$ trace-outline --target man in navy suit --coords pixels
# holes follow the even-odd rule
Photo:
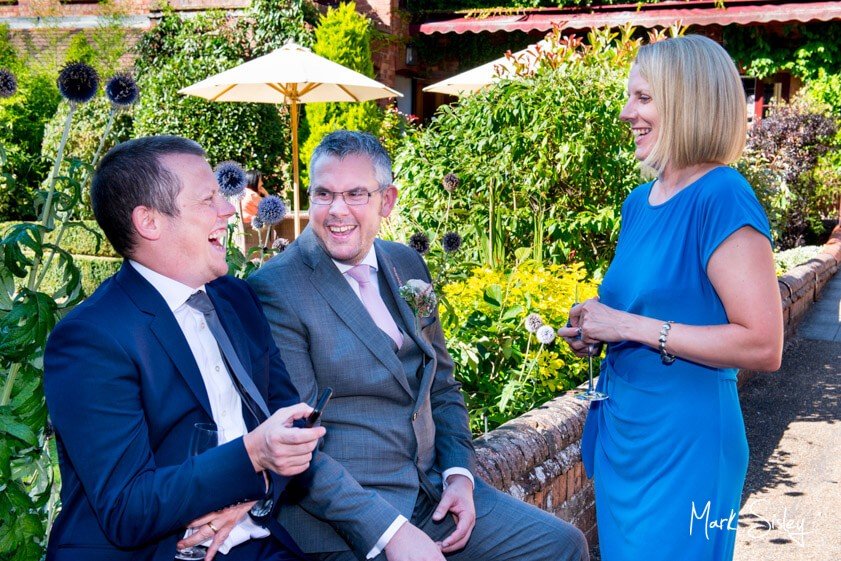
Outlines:
[[[62,479],[62,509],[51,530],[47,560],[173,560],[178,549],[209,541],[208,559],[220,551],[221,558],[242,561],[299,559],[301,550],[267,511],[290,477],[306,471],[323,428],[296,428],[292,422],[308,415],[312,409],[299,401],[254,293],[245,282],[227,276],[224,238],[233,207],[221,194],[201,146],[184,138],[163,136],[136,139],[117,146],[102,159],[92,183],[91,198],[96,219],[115,249],[127,259],[121,269],[55,327],[45,353],[45,393],[56,435]],[[220,435],[220,446],[190,458],[189,442],[196,423],[215,423]],[[195,309],[196,298],[211,302],[216,313]],[[219,334],[219,324],[230,342],[226,347]]]

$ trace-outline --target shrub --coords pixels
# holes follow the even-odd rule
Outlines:
[[[94,156],[101,143],[103,131],[109,118],[111,104],[105,96],[100,94],[90,102],[80,106],[75,110],[73,130],[67,141],[67,150],[84,163],[93,163]],[[68,102],[62,102],[51,119],[45,124],[43,141],[41,151],[45,160],[55,155],[62,134],[64,122],[70,109]],[[109,149],[117,144],[133,137],[133,122],[132,115],[133,109],[117,113],[110,133],[102,145],[100,156],[104,155]],[[88,194],[86,193],[75,213],[77,218],[89,219],[93,217]]]
[[[337,9],[329,8],[321,18],[315,32],[315,43],[313,49],[315,53],[369,77],[374,77],[371,49],[372,26],[369,19],[355,10],[355,5],[351,3],[343,3]],[[311,155],[317,145],[325,135],[338,129],[359,130],[379,134],[382,113],[373,101],[360,103],[315,103],[306,105],[306,125],[308,135],[301,148],[300,154],[302,163],[301,169],[306,170]]]
[[[823,248],[820,246],[802,246],[774,253],[776,273],[779,277],[795,267],[808,261],[818,255]]]
[[[471,431],[478,434],[532,409],[555,396],[559,392],[573,388],[587,378],[586,362],[576,357],[562,340],[542,347],[524,327],[526,315],[539,313],[544,323],[556,329],[566,324],[568,311],[577,297],[582,301],[596,295],[597,285],[587,279],[587,272],[581,264],[544,266],[532,261],[525,261],[506,273],[486,268],[475,268],[466,279],[446,285],[441,291],[443,299],[441,319],[449,350],[455,364],[455,377],[461,382],[470,416]]]
[[[81,285],[83,293],[85,296],[92,294],[103,281],[117,272],[121,266],[123,262],[122,258],[97,257],[81,255],[74,255],[73,263],[78,268],[81,275]],[[59,272],[55,269],[50,269],[46,275],[42,283],[42,289],[48,292],[56,291],[61,285],[61,278]]]
[[[66,251],[75,256],[111,257],[115,258],[120,257],[107,240],[96,222],[92,220],[69,222],[61,240],[61,245]],[[44,234],[44,243],[56,243],[57,231],[53,230]],[[0,233],[6,232],[8,228],[15,226],[18,222],[0,222]]]
[[[774,238],[781,250],[804,244],[810,231],[821,233],[823,229],[821,222],[821,210],[836,205],[838,193],[827,193],[819,187],[818,176],[815,172],[820,157],[837,148],[834,138],[837,132],[837,125],[833,118],[814,112],[803,106],[785,106],[777,108],[749,131],[745,153],[737,165],[753,186],[769,218]]]
[[[7,24],[0,26],[0,68],[7,68],[17,75],[18,92],[10,98],[0,99],[0,143],[3,147],[7,158],[2,170],[10,177],[0,176],[0,220],[34,219],[33,191],[49,172],[49,162],[41,159],[40,154],[45,122],[54,114],[60,98],[52,75],[44,74],[40,70],[27,67],[19,58],[10,42]]]
[[[248,51],[247,33],[248,23],[244,21],[232,22],[222,12],[209,12],[186,20],[170,12],[165,14],[160,23],[143,37],[138,45],[137,74],[142,94],[134,112],[134,135],[175,134],[196,140],[204,147],[211,162],[230,160],[238,161],[248,168],[257,168],[268,174],[280,174],[285,168],[283,162],[288,160],[288,120],[274,105],[251,103],[215,103],[200,98],[178,94],[179,89],[242,63]]]
[[[531,248],[534,260],[560,263],[581,259],[589,271],[602,270],[611,258],[619,224],[619,210],[623,200],[639,179],[627,126],[617,120],[623,101],[628,68],[639,43],[630,40],[631,29],[618,38],[608,31],[592,33],[586,46],[579,39],[551,36],[552,46],[543,50],[536,69],[508,79],[440,110],[427,129],[409,140],[396,157],[396,170],[403,190],[400,211],[406,229],[428,231],[457,230],[464,235],[467,258],[498,269],[511,262],[517,248]],[[444,189],[442,179],[451,172],[460,178],[460,186],[452,193]]]

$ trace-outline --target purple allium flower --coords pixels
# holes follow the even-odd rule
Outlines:
[[[536,332],[536,337],[539,342],[544,345],[549,345],[554,341],[556,337],[556,333],[554,328],[548,325],[542,325]]]
[[[530,313],[525,319],[525,329],[530,333],[536,333],[538,329],[544,325],[543,321],[540,315],[536,313]]]
[[[0,69],[0,98],[5,98],[10,97],[16,93],[17,89],[17,82],[15,76],[9,71],[5,69]]]
[[[263,223],[259,218],[259,217],[256,216],[252,218],[251,224],[253,228],[258,229],[258,230],[263,228],[264,224]]]
[[[257,217],[261,223],[268,225],[273,225],[282,221],[287,213],[287,208],[285,203],[278,197],[274,195],[269,195],[261,200],[258,205]]]
[[[418,232],[411,236],[409,242],[409,246],[416,250],[416,251],[422,255],[426,254],[430,248],[430,244],[428,236],[422,232]]]
[[[459,177],[453,173],[449,173],[445,175],[442,181],[445,190],[450,193],[454,192],[458,187],[460,183]]]
[[[107,83],[105,89],[106,96],[115,106],[123,108],[128,107],[136,102],[139,94],[139,89],[137,83],[131,75],[127,74],[115,74]]]
[[[247,182],[246,173],[239,164],[233,161],[226,161],[219,164],[215,170],[215,176],[221,192],[224,196],[230,198],[237,197],[243,193]]]
[[[91,100],[97,92],[99,85],[99,76],[95,69],[89,65],[81,62],[69,62],[61,71],[57,80],[57,84],[59,91],[64,98],[71,102],[80,103],[84,103]]]
[[[449,232],[443,235],[442,242],[442,248],[445,253],[453,253],[459,250],[462,244],[462,238],[458,233],[454,232]]]
[[[289,246],[290,242],[289,240],[285,238],[280,237],[276,239],[272,244],[272,248],[279,252],[282,252]]]

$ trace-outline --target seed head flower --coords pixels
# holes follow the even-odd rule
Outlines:
[[[417,232],[411,236],[409,242],[409,246],[416,250],[416,251],[422,255],[426,254],[430,248],[430,244],[428,236],[422,232]]]
[[[459,250],[462,244],[462,238],[458,233],[454,232],[449,232],[443,235],[442,242],[442,247],[445,253],[453,253]]]
[[[261,200],[258,205],[257,217],[262,224],[271,225],[277,224],[283,220],[287,213],[287,208],[285,203],[278,197],[274,195],[269,195]]]
[[[246,173],[239,164],[233,161],[226,161],[221,163],[216,167],[215,176],[221,192],[224,196],[230,198],[237,197],[243,193],[247,182]]]
[[[97,92],[99,85],[99,76],[95,69],[89,65],[81,62],[69,62],[61,71],[57,80],[57,84],[60,94],[70,102],[80,103],[84,103],[91,100]]]
[[[128,74],[115,74],[107,83],[105,89],[106,96],[111,102],[115,106],[123,108],[129,107],[137,101],[139,93],[138,85],[132,76]]]
[[[282,252],[289,246],[290,242],[289,240],[285,238],[280,237],[275,239],[271,247],[279,252]]]
[[[262,221],[259,219],[260,218],[256,216],[252,218],[251,224],[254,229],[262,229],[264,225]]]
[[[525,329],[530,333],[536,333],[538,329],[544,325],[543,321],[540,315],[536,313],[530,313],[525,319]]]
[[[542,325],[536,332],[536,337],[539,342],[544,345],[549,345],[554,341],[556,337],[556,333],[554,328],[548,325]]]
[[[460,181],[459,177],[453,173],[449,173],[444,176],[442,181],[444,189],[448,192],[451,193],[455,191],[458,188]]]
[[[9,71],[5,69],[0,69],[0,98],[5,98],[10,97],[16,93],[17,89],[17,82],[15,76]]]

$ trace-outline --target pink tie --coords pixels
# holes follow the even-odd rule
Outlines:
[[[369,314],[379,328],[387,334],[396,344],[398,349],[402,347],[403,337],[391,314],[387,308],[379,292],[371,283],[370,265],[360,264],[347,271],[347,274],[358,282],[362,301]]]

